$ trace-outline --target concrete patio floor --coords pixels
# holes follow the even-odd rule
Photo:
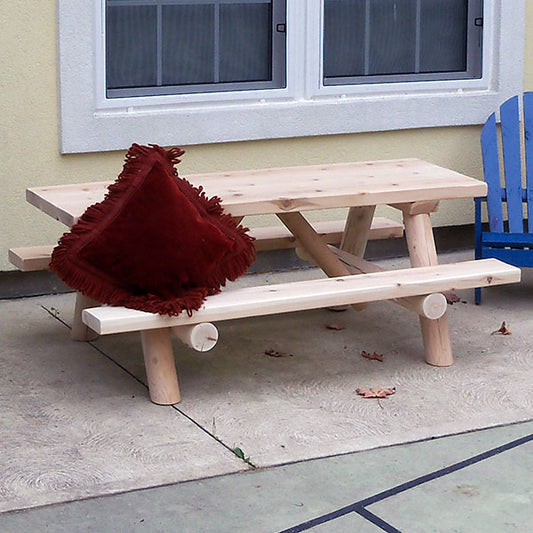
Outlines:
[[[197,532],[356,531],[449,532],[527,531],[533,519],[533,390],[532,314],[533,276],[525,269],[522,284],[485,289],[483,305],[474,307],[472,291],[456,292],[461,301],[448,307],[456,364],[442,370],[424,364],[417,318],[387,302],[375,304],[360,314],[350,309],[340,314],[325,310],[220,323],[220,341],[213,351],[199,354],[175,342],[183,402],[171,408],[149,403],[138,335],[131,334],[103,337],[92,343],[72,343],[68,337],[73,294],[0,301],[0,531],[162,531]],[[396,394],[385,400],[365,400],[355,394],[356,387],[396,386]],[[242,277],[240,284],[279,282],[292,272]],[[361,358],[361,351],[384,353],[384,363]],[[511,329],[512,335],[490,335],[504,320]],[[463,251],[443,257],[443,262],[471,258]],[[296,272],[301,279],[318,275],[313,269]],[[406,259],[386,261],[388,267],[401,267]],[[283,358],[265,355],[267,348],[284,353]],[[333,324],[345,329],[327,329]]]

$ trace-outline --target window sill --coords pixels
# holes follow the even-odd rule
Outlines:
[[[185,145],[274,138],[338,134],[444,126],[480,124],[485,120],[488,110],[496,108],[501,98],[499,91],[456,91],[452,93],[437,93],[405,94],[390,96],[341,97],[300,101],[242,103],[238,105],[221,104],[196,106],[173,106],[156,109],[147,107],[97,111],[81,113],[78,106],[74,111],[77,119],[63,122],[63,153],[125,149],[134,142],[143,143],[155,143],[168,146],[175,144]]]

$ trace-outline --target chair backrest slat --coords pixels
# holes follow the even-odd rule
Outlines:
[[[527,206],[528,230],[531,234],[533,231],[533,92],[525,92],[523,98],[524,131],[525,143],[526,182],[526,198]]]
[[[500,108],[501,127],[503,151],[503,156],[505,179],[505,187],[507,195],[507,203],[509,226],[509,231],[515,233],[520,233],[524,231],[523,224],[522,186],[521,149],[521,128],[520,123],[519,100],[517,95],[503,103]]]
[[[493,113],[486,122],[482,130],[481,139],[484,174],[485,180],[488,186],[487,203],[490,231],[495,232],[503,232],[503,216],[501,196],[501,191],[500,170],[498,154],[498,142],[495,113]]]

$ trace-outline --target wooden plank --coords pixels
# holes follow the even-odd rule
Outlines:
[[[51,255],[55,245],[38,246],[15,248],[9,250],[9,259],[11,263],[23,272],[44,270],[48,269]],[[296,239],[284,225],[252,228],[249,233],[256,238],[255,245],[258,251],[292,248],[296,247]],[[377,240],[403,237],[403,224],[383,217],[374,217],[368,239]],[[345,221],[341,220],[314,222],[313,226],[326,244],[337,244],[341,242]]]
[[[44,246],[25,247],[17,248],[13,248],[9,250],[9,261],[21,271],[25,272],[34,271],[47,270],[49,265],[52,252],[55,245],[46,245]]]
[[[490,230],[494,232],[503,232],[503,213],[501,197],[501,179],[500,174],[498,142],[497,136],[496,119],[494,112],[486,122],[482,129],[481,140],[484,174],[485,180],[488,186],[487,199],[487,206]]]
[[[66,185],[39,187],[26,190],[26,198],[27,202],[36,207],[53,218],[68,226],[72,226],[88,207],[93,204],[103,200],[110,182],[95,182],[93,183],[71,184]]]
[[[249,234],[256,238],[255,245],[258,251],[292,248],[296,247],[296,239],[284,225],[261,227],[250,229]],[[369,234],[369,240],[377,240],[402,237],[403,233],[403,224],[383,217],[375,217],[372,222]],[[339,244],[342,238],[345,221],[342,220],[313,222],[311,223],[316,232],[320,235],[325,243],[330,244]]]
[[[437,211],[439,206],[439,201],[432,200],[434,201],[414,202],[398,204],[389,204],[393,207],[400,210],[404,213],[409,215],[413,215],[427,213],[432,213]]]
[[[526,194],[528,225],[528,231],[533,234],[533,92],[526,92],[523,96],[524,133],[525,141],[525,154],[526,176]]]
[[[221,197],[225,210],[235,216],[289,212],[333,208],[473,197],[486,195],[486,183],[447,169],[416,159],[332,164],[191,175],[185,177],[195,184],[204,186],[207,195]],[[109,182],[40,187],[27,190],[27,201],[66,225],[72,225],[91,203],[103,200]]]
[[[445,296],[440,293],[432,293],[434,294],[419,296],[414,296],[406,298],[396,298],[391,301],[426,318],[436,319],[442,317],[446,311],[447,303]],[[330,248],[337,256],[348,268],[352,274],[362,274],[385,271],[383,268],[371,262],[330,245]]]
[[[103,307],[88,309],[83,312],[83,321],[92,329],[100,334],[107,334],[175,326],[274,314],[362,302],[375,301],[477,287],[517,282],[521,279],[519,269],[496,260],[487,259],[475,261],[368,274],[357,276],[350,276],[237,289],[228,289],[207,299],[201,309],[189,316],[185,313],[175,317],[162,316],[120,307]]]
[[[519,101],[518,96],[514,96],[502,104],[500,108],[504,168],[505,172],[505,186],[507,197],[507,204],[509,227],[509,231],[516,233],[523,232],[522,176],[521,161],[521,131],[519,111]]]
[[[350,273],[344,264],[339,261],[337,257],[333,254],[325,243],[321,239],[317,238],[315,231],[301,213],[294,212],[288,213],[278,213],[277,215],[290,231],[297,239],[307,254],[312,258],[313,262],[321,268],[328,276],[332,277],[349,275]]]

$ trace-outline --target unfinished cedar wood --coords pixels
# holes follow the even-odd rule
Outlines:
[[[188,325],[204,322],[218,321],[320,308],[329,306],[414,296],[459,289],[516,282],[520,280],[520,270],[496,260],[481,260],[467,262],[380,272],[362,275],[320,279],[237,289],[228,289],[219,294],[210,296],[201,308],[190,316],[183,314],[176,317],[167,317],[121,307],[99,307],[83,310],[83,322],[99,334],[105,334]]]
[[[48,269],[52,251],[55,245],[47,245],[45,246],[37,246],[13,248],[9,250],[9,261],[19,270],[24,272],[46,270]],[[296,247],[296,239],[283,225],[252,228],[248,233],[256,239],[254,243],[257,251],[263,251],[292,248]],[[368,237],[371,240],[376,240],[401,237],[403,233],[403,224],[383,217],[374,217]],[[343,229],[345,224],[344,220],[312,222],[316,231],[327,244],[337,244],[341,242]]]
[[[98,307],[83,310],[83,321],[90,329],[102,334],[136,331],[140,331],[151,399],[156,404],[171,405],[180,401],[180,392],[171,342],[171,331],[198,323],[303,310],[338,305],[420,295],[421,293],[515,282],[520,280],[520,270],[496,260],[483,260],[470,262],[343,277],[247,288],[226,291],[208,298],[203,307],[191,316],[166,317],[119,307]],[[451,364],[449,359],[440,359],[437,353],[430,355],[429,363],[444,365]],[[425,339],[434,349],[435,341]],[[433,335],[431,328],[427,328],[426,335]],[[437,333],[448,331],[440,326]],[[434,323],[438,320],[427,321]],[[442,341],[442,337],[435,336]]]
[[[272,226],[252,228],[249,233],[256,239],[254,243],[258,251],[262,251],[291,248],[296,247],[296,239],[286,227],[281,225],[277,226]],[[370,240],[383,240],[391,238],[399,238],[403,236],[403,224],[389,219],[385,217],[375,217],[373,218],[368,238]],[[345,220],[330,220],[324,221],[311,222],[312,226],[325,243],[330,244],[340,244],[343,237],[343,232],[346,222]]]
[[[442,293],[435,293],[422,296],[416,296],[405,298],[397,298],[391,299],[391,301],[407,309],[427,318],[436,319],[444,315],[447,307],[447,301],[445,297]],[[386,271],[383,268],[358,256],[349,253],[341,249],[329,245],[330,250],[338,257],[338,259],[346,265],[351,274],[365,274]]]
[[[55,245],[45,245],[41,246],[23,247],[9,249],[9,262],[18,268],[17,269],[23,272],[39,271],[48,269],[53,249]]]
[[[418,159],[402,159],[398,160],[303,166],[260,170],[202,174],[183,176],[194,184],[203,186],[207,196],[220,196],[225,211],[235,216],[305,211],[319,209],[419,202],[482,196],[486,194],[487,187],[485,183],[458,173]],[[95,182],[82,184],[42,187],[28,189],[26,197],[28,202],[68,226],[72,226],[88,206],[103,199],[110,182]]]
[[[161,317],[128,310],[127,320],[122,316],[121,331],[144,331],[145,354],[155,349],[170,359],[170,351],[157,348],[160,343],[147,334],[147,329],[161,331],[161,336],[170,336],[171,326],[180,327],[192,323],[340,305],[399,298],[415,299],[453,288],[464,288],[519,281],[520,270],[497,262],[437,266],[430,216],[441,199],[466,198],[485,195],[487,184],[426,162],[411,159],[404,160],[324,165],[190,176],[190,181],[204,186],[208,196],[220,196],[225,209],[236,217],[273,212],[282,220],[308,255],[332,275],[346,273],[346,265],[305,221],[301,213],[313,209],[349,207],[350,211],[341,243],[342,251],[360,260],[365,248],[371,215],[376,204],[389,204],[402,211],[412,266],[422,267],[394,272],[382,272],[313,281],[308,285],[290,283],[274,292],[272,287],[254,289],[255,298],[247,303],[239,291],[238,298],[216,312],[213,306],[225,293],[207,299],[211,315],[201,310],[192,317]],[[108,183],[95,184],[50,187],[28,190],[27,197],[29,202],[68,225],[73,224],[91,202],[102,200]],[[426,361],[439,367],[453,364],[446,318],[435,320],[421,317]],[[179,395],[177,380],[172,377],[172,383],[161,378],[158,389],[171,391],[165,402]],[[93,312],[116,313],[116,308],[98,308],[92,311],[84,310],[84,316],[89,317]],[[425,305],[413,305],[412,310],[423,310]],[[352,290],[345,294],[345,286]],[[455,274],[450,278],[450,268]]]

